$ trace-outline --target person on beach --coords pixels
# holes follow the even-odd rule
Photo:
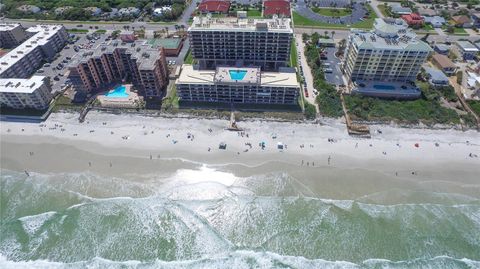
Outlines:
[[[328,165],[330,165],[331,157],[329,154],[328,161]]]

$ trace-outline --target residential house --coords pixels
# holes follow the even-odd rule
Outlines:
[[[406,21],[409,26],[416,27],[421,27],[424,23],[424,21],[423,17],[418,14],[414,13],[409,14],[403,15],[402,14],[401,18]]]
[[[120,16],[131,16],[135,17],[139,15],[140,11],[141,10],[135,7],[129,7],[127,8],[120,8],[118,12]]]
[[[429,17],[431,16],[426,16],[424,17],[425,23],[432,25],[432,27],[437,28],[441,28],[445,23],[446,25],[446,21],[443,17],[437,16]]]
[[[229,1],[217,0],[204,0],[199,4],[198,9],[201,13],[228,13],[228,12],[230,8],[230,3]]]
[[[454,75],[457,69],[457,67],[447,56],[440,54],[434,54],[432,57],[432,63],[445,73],[446,75],[450,76]]]
[[[425,70],[429,79],[429,83],[434,86],[448,86],[449,84],[449,80],[447,76],[440,70],[433,68],[425,68]]]
[[[472,26],[472,19],[465,15],[461,15],[459,16],[453,16],[452,19],[453,22],[456,27],[471,28]]]
[[[404,7],[399,3],[393,3],[389,6],[391,7],[391,12],[396,15],[404,15],[411,14],[412,12],[412,10],[408,7]]]
[[[480,51],[478,47],[473,44],[469,41],[457,41],[456,43],[457,51],[459,55],[464,60],[474,60],[479,51]]]
[[[155,16],[161,16],[166,13],[170,12],[172,9],[172,7],[170,6],[162,6],[164,7],[155,8],[153,11],[152,15]]]
[[[100,8],[96,7],[88,7],[83,9],[85,10],[85,11],[90,13],[93,16],[100,16],[102,12],[102,10]]]
[[[448,55],[450,48],[448,45],[444,44],[436,44],[434,47],[435,52],[436,52],[443,55]]]
[[[65,6],[63,7],[59,7],[54,10],[54,13],[57,15],[62,15],[67,11],[73,8],[72,6]]]
[[[122,31],[119,35],[120,40],[122,40],[124,42],[130,43],[135,41],[137,39],[134,33],[134,31]]]
[[[473,27],[480,28],[480,12],[476,12],[471,14],[471,17],[473,21]]]
[[[291,13],[290,8],[290,2],[286,0],[265,0],[263,3],[264,8],[263,9],[263,16],[268,17],[275,15],[277,15],[280,17],[290,17]]]
[[[25,13],[31,13],[35,14],[40,12],[42,10],[38,7],[33,5],[22,5],[17,8],[17,10],[18,10]]]
[[[432,17],[438,15],[436,10],[428,8],[418,8],[416,12],[422,16],[428,17]]]

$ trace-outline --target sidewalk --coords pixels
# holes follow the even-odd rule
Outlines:
[[[300,65],[302,66],[305,79],[307,85],[308,97],[305,96],[305,100],[310,103],[315,105],[316,107],[315,99],[316,95],[314,95],[313,90],[313,78],[311,70],[307,63],[307,61],[304,54],[304,45],[301,34],[295,34],[295,37],[297,46],[297,50],[301,57],[299,64]],[[318,107],[317,110],[318,112]]]

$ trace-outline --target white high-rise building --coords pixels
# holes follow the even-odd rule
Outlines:
[[[192,24],[188,30],[188,35],[193,57],[198,60],[201,66],[207,68],[214,68],[219,65],[238,66],[258,66],[264,69],[271,70],[275,70],[282,66],[286,66],[290,58],[290,47],[293,36],[293,30],[290,25],[290,18],[256,19],[222,18],[195,17]]]
[[[416,76],[419,72],[422,65],[433,50],[432,50],[428,44],[417,38],[416,34],[408,29],[408,26],[401,20],[376,19],[374,25],[374,29],[370,31],[356,30],[352,30],[352,34],[348,37],[344,61],[342,65],[343,71],[347,79],[355,84],[370,85],[370,89],[372,94],[381,93],[380,96],[391,97],[402,97],[403,94],[396,96],[402,89],[407,90],[405,85],[411,85],[415,96],[403,96],[406,97],[418,97],[421,93],[411,84],[416,80]],[[395,84],[403,84],[399,89],[394,89]]]

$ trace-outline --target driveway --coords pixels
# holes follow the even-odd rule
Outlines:
[[[380,10],[378,9],[378,5],[382,5],[386,2],[380,2],[377,0],[371,0],[370,3],[370,4],[372,8],[375,12],[377,16],[377,17],[382,18],[384,18],[384,16]]]
[[[302,66],[304,77],[307,87],[308,96],[309,97],[305,96],[305,100],[310,103],[315,105],[316,106],[315,100],[315,96],[313,92],[313,78],[311,70],[307,63],[306,58],[304,52],[304,44],[302,40],[301,34],[296,34],[295,36],[297,47],[297,51],[300,56],[300,58],[299,65]],[[318,107],[317,110],[318,112]]]

